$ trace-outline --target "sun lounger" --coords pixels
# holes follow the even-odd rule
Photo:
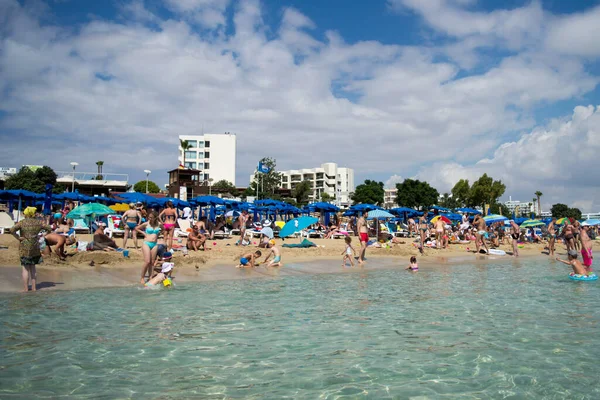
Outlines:
[[[226,239],[230,238],[231,234],[225,227],[225,230],[220,231],[216,231],[212,234],[215,238]]]
[[[84,219],[73,219],[73,226],[72,228],[78,233],[90,233],[90,228],[87,224]]]
[[[175,228],[174,235],[176,237],[188,237],[189,235],[189,230],[191,227],[191,222],[190,220],[182,219],[181,218],[177,220],[179,226]]]
[[[14,222],[13,220],[8,213],[4,212],[0,212],[0,234],[4,234],[6,229],[7,230],[14,226]]]
[[[307,230],[309,231],[304,231],[304,236],[307,238],[324,238],[324,236],[323,232],[315,230]]]
[[[107,226],[105,230],[106,234],[111,238],[115,235],[122,235],[123,237],[125,230],[120,228],[121,221],[121,217],[117,215],[107,215]]]

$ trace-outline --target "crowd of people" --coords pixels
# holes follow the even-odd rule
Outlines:
[[[52,251],[63,261],[67,255],[65,247],[74,246],[81,250],[114,252],[121,251],[127,256],[130,243],[136,250],[140,247],[143,258],[140,274],[140,284],[147,286],[170,280],[173,268],[172,257],[177,224],[182,219],[191,223],[182,252],[210,250],[206,245],[208,240],[212,240],[217,232],[238,230],[240,235],[236,245],[247,246],[251,244],[248,233],[255,233],[265,227],[271,227],[276,232],[279,228],[269,220],[254,221],[252,215],[246,211],[217,216],[213,222],[204,215],[197,215],[191,208],[184,208],[181,213],[169,201],[163,210],[146,209],[141,203],[131,203],[121,217],[121,222],[124,233],[122,249],[106,231],[106,222],[97,219],[93,225],[93,240],[87,243],[75,240],[73,220],[67,217],[75,204],[67,204],[62,210],[56,210],[47,218],[40,217],[36,208],[30,206],[24,211],[25,218],[10,229],[11,233],[20,241],[19,254],[23,268],[23,278],[24,290],[28,290],[29,281],[35,291],[36,267],[43,255],[50,255]],[[416,220],[409,218],[405,226],[397,222],[368,219],[368,213],[364,212],[355,217],[344,218],[341,214],[333,214],[327,226],[320,220],[309,229],[324,238],[344,237],[345,243],[342,264],[354,266],[355,258],[359,265],[365,263],[367,247],[380,246],[380,242],[393,244],[401,242],[394,233],[406,227],[406,236],[415,240],[416,246],[422,254],[425,247],[445,249],[451,244],[475,243],[476,253],[489,251],[502,245],[511,245],[513,256],[519,256],[519,248],[522,242],[542,243],[547,246],[548,254],[554,257],[556,244],[560,241],[565,245],[569,259],[560,261],[571,264],[575,273],[591,273],[593,260],[592,241],[598,234],[598,227],[584,226],[577,221],[558,226],[555,217],[548,225],[541,228],[521,228],[513,220],[508,227],[502,222],[487,224],[482,215],[476,215],[471,222],[466,213],[460,223],[451,225],[444,218],[436,218],[431,223],[427,211]],[[268,267],[279,267],[283,265],[281,250],[271,236],[263,235],[255,251],[244,251],[239,258],[238,268],[255,267],[262,264]],[[352,245],[352,236],[358,237],[359,246],[355,249]],[[415,260],[410,263],[412,272],[418,270]],[[578,251],[582,256],[582,263],[578,261]],[[159,244],[159,236],[163,236],[163,243]],[[138,237],[142,239],[139,247]]]

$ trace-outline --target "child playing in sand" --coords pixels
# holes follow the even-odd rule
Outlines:
[[[350,236],[346,236],[345,238],[346,248],[342,255],[344,255],[343,260],[342,266],[345,267],[348,260],[353,268],[354,265],[353,260],[353,258],[356,254],[355,249],[352,247],[351,242],[352,240]]]
[[[578,275],[588,275],[586,268],[582,264],[577,258],[577,251],[573,249],[568,251],[568,261],[560,259],[561,258],[556,257],[556,260],[565,264],[570,265],[573,269],[573,274]]]
[[[410,261],[410,265],[404,270],[417,271],[419,270],[416,256],[411,256]]]
[[[255,265],[255,261],[257,261],[259,257],[260,258],[262,254],[261,251],[257,250],[253,253],[249,253],[245,254],[240,257],[240,264],[236,267],[239,268],[253,268]]]
[[[280,267],[282,266],[280,249],[276,246],[276,244],[275,240],[271,239],[268,243],[270,247],[269,246],[270,251],[267,255],[264,261],[264,263],[266,263],[270,257],[272,254],[273,256],[273,260],[266,266],[269,267]]]

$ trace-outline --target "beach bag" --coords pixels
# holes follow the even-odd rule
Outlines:
[[[84,241],[80,241],[78,242],[77,243],[77,251],[82,252],[88,251],[87,250],[88,244],[89,243]]]

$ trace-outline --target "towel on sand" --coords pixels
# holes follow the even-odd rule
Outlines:
[[[307,239],[304,239],[301,243],[297,244],[283,244],[282,247],[291,248],[302,248],[317,247],[317,245]]]

